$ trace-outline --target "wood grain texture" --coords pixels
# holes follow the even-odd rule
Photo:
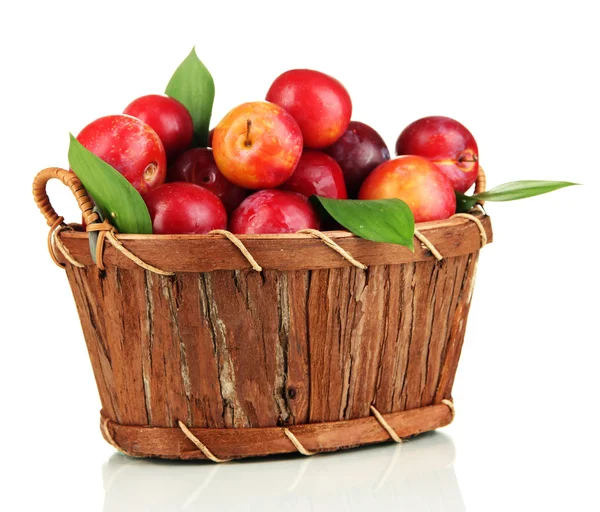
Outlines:
[[[182,272],[207,272],[217,270],[233,270],[250,268],[250,264],[232,243],[220,235],[117,235],[124,246],[144,261],[165,271]],[[291,234],[287,235],[238,235],[248,250],[264,269],[295,270],[338,268],[352,265],[320,241],[307,234]],[[415,238],[415,253],[400,245],[376,243],[359,238],[346,231],[326,232],[343,248],[348,251],[358,260],[367,265],[396,264],[436,260]],[[442,221],[417,224],[418,229],[430,240],[444,257],[453,257],[469,254],[480,249],[480,233],[475,223],[464,218],[455,218]],[[60,238],[76,260],[86,265],[94,264],[90,256],[87,232],[65,231],[60,232]],[[137,265],[105,241],[103,262],[108,267],[135,269]],[[474,215],[481,220],[486,230],[488,241],[493,241],[490,218],[477,211]],[[59,261],[65,262],[64,257],[59,254]]]
[[[174,429],[179,419],[192,429],[208,429],[217,456],[245,456],[289,452],[290,440],[270,438],[268,449],[250,435],[247,447],[238,446],[229,431],[278,432],[285,425],[293,430],[315,424],[323,425],[306,437],[307,449],[325,450],[386,439],[371,435],[370,404],[384,414],[426,410],[450,397],[465,333],[479,250],[439,261],[429,258],[401,263],[371,264],[367,270],[345,265],[307,269],[301,260],[295,269],[266,268],[262,273],[244,268],[203,272],[179,272],[168,278],[142,269],[108,265],[104,272],[91,265],[80,269],[67,263],[67,274],[74,294],[105,417],[109,418],[115,434],[136,454],[176,457],[199,457]],[[358,420],[370,422],[367,431],[339,430],[335,426]],[[448,419],[436,417],[402,431],[406,436]],[[152,440],[147,432],[171,432]],[[378,244],[384,259],[388,246]],[[443,236],[450,247],[453,238]]]
[[[191,432],[217,456],[222,459],[230,459],[297,452],[296,448],[279,427],[264,428],[214,429],[191,428]],[[205,455],[187,438],[179,428],[168,428],[118,425],[109,421],[107,425],[108,432],[114,442],[129,455],[139,457],[154,457],[172,459],[206,459]],[[373,416],[353,420],[299,425],[290,429],[306,449],[315,452],[324,452],[364,445],[389,441],[389,435]],[[385,419],[401,438],[405,438],[445,426],[453,420],[450,408],[443,404],[384,415]],[[102,430],[105,439],[107,434]]]
[[[215,428],[232,427],[266,427],[353,419],[368,416],[371,403],[387,412],[418,408],[450,396],[451,376],[458,362],[471,292],[476,254],[437,262],[372,266],[366,271],[350,267],[322,270],[289,272],[270,270],[259,273],[247,270],[200,273],[179,273],[172,277],[158,276],[142,269],[129,270],[113,268],[101,273],[94,267],[68,268],[103,406],[111,420],[130,425],[176,426],[178,419],[191,426]]]

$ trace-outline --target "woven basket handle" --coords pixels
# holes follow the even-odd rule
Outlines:
[[[486,177],[485,173],[483,169],[480,164],[478,171],[478,175],[475,184],[475,188],[474,193],[476,194],[480,193],[485,192],[486,188]],[[486,202],[482,200],[477,202],[480,204],[482,205]]]
[[[52,179],[57,179],[70,188],[77,201],[78,205],[82,212],[84,222],[89,225],[100,219],[97,214],[93,209],[94,205],[82,184],[72,171],[68,171],[60,168],[50,167],[39,172],[35,178],[33,184],[33,194],[35,202],[47,221],[48,226],[53,226],[60,218],[52,206],[46,191],[46,184]]]

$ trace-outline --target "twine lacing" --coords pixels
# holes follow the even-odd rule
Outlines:
[[[467,219],[475,223],[479,230],[481,241],[480,248],[483,248],[488,242],[487,234],[482,222],[478,218],[471,214],[467,213],[457,213],[450,218],[458,217]],[[444,258],[428,238],[415,228],[415,236],[432,254],[439,262]]]
[[[458,213],[452,216],[455,217],[459,217],[468,219],[474,222],[477,226],[480,232],[481,242],[481,248],[485,246],[488,241],[487,234],[485,228],[482,223],[478,218],[473,215],[466,213]]]
[[[98,232],[98,237],[96,245],[96,255],[95,253],[96,265],[102,270],[106,270],[103,262],[104,240],[107,239],[113,247],[123,254],[139,266],[145,269],[161,275],[169,276],[173,276],[175,272],[166,271],[162,270],[147,263],[142,260],[125,248],[121,242],[113,235],[116,231],[114,227],[109,222],[105,221],[101,223],[94,223],[87,225],[86,230],[89,232]]]
[[[208,447],[201,442],[187,427],[182,421],[178,421],[178,425],[181,430],[188,439],[209,459],[214,462],[220,463],[227,462],[232,459],[222,459],[216,456],[210,451]]]
[[[381,425],[387,432],[392,439],[397,443],[402,443],[402,440],[388,423],[379,412],[372,404],[370,407],[371,411],[377,420]]]
[[[398,435],[381,414],[372,404],[370,409],[374,416],[380,424],[386,431],[389,435],[391,439],[397,443],[402,443],[402,438]],[[445,405],[451,410],[452,420],[454,420],[455,414],[455,409],[454,405],[452,401],[448,399],[444,399],[440,402]]]
[[[220,234],[224,236],[232,243],[237,247],[255,271],[261,272],[262,268],[256,261],[249,251],[246,248],[239,238],[229,231],[221,229],[217,229],[209,232],[208,234]]]
[[[315,455],[317,452],[310,451],[306,449],[293,433],[287,428],[283,428],[282,430],[298,451],[301,455],[310,456]]]
[[[117,230],[109,223],[105,221],[101,223],[94,223],[87,225],[86,230],[89,232],[98,232],[95,257],[96,263],[100,270],[106,270],[103,262],[104,244],[106,238],[115,248],[139,266],[145,269],[161,275],[171,276],[175,273],[168,271],[164,271],[145,262],[124,247],[114,234]],[[71,264],[79,268],[85,268],[85,265],[76,260],[62,241],[59,236],[60,232],[71,227],[64,224],[64,217],[60,216],[56,220],[51,227],[48,236],[48,244],[49,252],[54,263],[64,269],[64,264],[60,263],[56,255],[57,248]]]
[[[207,446],[198,439],[187,427],[182,421],[178,421],[178,426],[184,434],[206,457],[214,462],[221,463],[230,461],[232,459],[222,459],[214,455]],[[307,456],[311,456],[317,453],[306,449],[293,433],[288,428],[283,428],[282,430],[300,454]]]
[[[316,238],[320,239],[329,247],[339,254],[353,265],[363,270],[367,269],[367,266],[357,260],[347,251],[341,247],[328,236],[322,232],[314,229],[305,229],[297,231],[297,233],[305,234],[309,234]]]
[[[61,225],[56,228],[53,238],[53,243],[59,250],[68,261],[75,266],[81,268],[86,267],[82,263],[78,262],[71,254],[67,247],[63,243],[59,235],[60,232],[66,229],[73,229],[68,226]]]
[[[450,410],[452,415],[452,420],[454,420],[455,416],[455,408],[454,404],[451,400],[447,399],[443,399],[441,402],[441,403],[446,405]]]
[[[206,457],[214,462],[221,463],[230,461],[232,459],[222,459],[214,455],[207,446],[198,439],[187,427],[182,421],[178,421],[178,426],[184,434]],[[293,433],[288,428],[283,428],[282,430],[301,455],[310,456],[314,455],[318,452],[313,452],[306,449]]]
[[[178,421],[178,426],[190,441],[192,441],[197,448],[208,458],[214,462],[222,463],[223,462],[227,462],[232,459],[222,459],[214,455],[205,444],[200,441],[186,426],[182,421]],[[293,433],[288,428],[283,428],[282,430],[301,455],[310,456],[314,455],[318,452],[313,452],[305,448]]]
[[[63,229],[72,229],[71,226],[64,225],[64,217],[59,216],[52,225],[48,234],[48,249],[54,263],[61,268],[65,268],[64,264],[60,263],[56,255],[56,249],[58,249],[69,262],[75,266],[81,268],[86,267],[76,260],[71,254],[58,235]]]
[[[432,243],[428,239],[428,238],[415,228],[414,233],[415,237],[435,256],[438,261],[442,261],[443,257]]]
[[[115,448],[118,451],[124,454],[128,454],[116,443],[108,427],[108,424],[110,420],[108,417],[102,419],[101,424],[101,429],[104,434],[105,439],[109,442],[109,444]]]

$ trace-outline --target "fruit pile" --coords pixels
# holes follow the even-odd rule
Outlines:
[[[87,125],[76,138],[79,144],[120,173],[141,194],[151,221],[151,231],[156,234],[204,234],[216,229],[228,229],[235,234],[262,234],[293,233],[306,228],[327,229],[343,226],[353,231],[351,225],[332,214],[325,200],[395,200],[412,213],[411,224],[448,218],[462,207],[474,204],[475,198],[462,195],[476,182],[479,166],[478,150],[474,137],[461,123],[447,117],[431,116],[414,121],[400,133],[395,146],[396,157],[392,159],[382,137],[370,126],[352,119],[352,103],[348,91],[338,80],[321,72],[305,69],[290,70],[277,77],[268,90],[264,101],[244,103],[232,109],[209,134],[208,127],[214,93],[212,78],[193,51],[171,80],[165,95],[147,95],[134,100],[121,114],[102,117]],[[83,166],[70,165],[95,200],[94,191],[104,189],[96,182],[112,178],[78,174]],[[207,87],[194,90],[194,81],[208,77]],[[354,216],[362,216],[355,206],[362,201],[352,201]],[[114,220],[119,213],[108,208],[109,212]],[[357,220],[364,232],[365,218]],[[184,73],[190,66],[197,73]]]

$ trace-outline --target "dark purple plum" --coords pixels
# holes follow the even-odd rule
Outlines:
[[[212,150],[208,148],[193,148],[182,154],[168,170],[167,175],[167,182],[189,182],[203,187],[214,193],[223,203],[228,213],[231,213],[248,195],[248,191],[243,188],[236,185],[227,180],[217,167],[213,155]]]
[[[338,162],[344,174],[349,197],[356,197],[363,181],[378,165],[390,159],[390,153],[381,136],[372,127],[357,121],[351,121],[343,135],[335,143],[324,150]]]

